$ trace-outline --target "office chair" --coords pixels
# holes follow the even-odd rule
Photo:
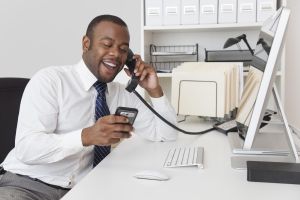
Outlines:
[[[9,152],[14,146],[15,142],[15,134],[16,130],[20,104],[23,92],[29,80],[25,78],[0,78],[0,138],[1,136],[0,143],[0,163],[2,163],[6,156]]]

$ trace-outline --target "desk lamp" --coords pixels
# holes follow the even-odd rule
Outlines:
[[[224,45],[223,48],[227,48],[235,44],[239,45],[237,44],[242,40],[244,41],[252,55],[254,55],[254,53],[248,42],[246,38],[246,35],[244,34],[241,35],[235,38],[231,38],[227,39],[227,40]]]

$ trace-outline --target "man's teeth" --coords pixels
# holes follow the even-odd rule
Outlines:
[[[116,64],[115,64],[108,62],[104,62],[104,64],[108,66],[113,68],[116,67]]]

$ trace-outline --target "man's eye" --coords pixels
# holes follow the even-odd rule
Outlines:
[[[128,53],[128,48],[120,48],[121,52],[124,53]]]
[[[100,45],[104,47],[111,47],[112,45],[112,43],[108,41],[104,41],[100,42]]]
[[[111,44],[109,43],[104,43],[102,44],[106,47],[111,47]]]

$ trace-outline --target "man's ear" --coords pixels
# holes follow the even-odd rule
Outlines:
[[[87,52],[89,50],[90,46],[90,39],[85,35],[82,40],[82,46],[83,52]]]

